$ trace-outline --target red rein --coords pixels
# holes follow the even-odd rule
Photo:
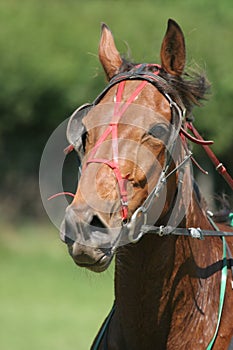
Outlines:
[[[186,123],[187,127],[192,133],[194,136],[190,135],[185,129],[181,127],[180,134],[182,134],[187,138],[193,142],[197,144],[201,145],[214,165],[216,170],[217,171],[221,174],[232,190],[233,190],[233,180],[230,175],[227,171],[223,164],[219,161],[213,152],[210,148],[209,145],[213,144],[213,141],[205,141],[190,121],[189,123]],[[207,173],[206,172],[202,170],[196,162],[194,159],[195,164],[199,167],[199,169],[205,173]]]
[[[60,196],[66,195],[70,196],[74,198],[75,196],[73,193],[69,192],[59,192],[61,193],[57,193],[49,197],[48,200],[50,200]]]
[[[210,145],[214,143],[212,140],[206,141],[201,138],[194,137],[187,132],[183,127],[181,127],[180,132],[182,134],[191,141],[199,145]],[[194,129],[190,128],[190,124],[188,123],[187,123],[187,127],[193,132],[193,130]]]

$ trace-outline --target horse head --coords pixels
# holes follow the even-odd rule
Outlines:
[[[109,81],[107,88],[97,98],[92,105],[86,105],[76,111],[70,120],[67,132],[68,139],[80,155],[82,166],[82,170],[75,196],[71,204],[67,207],[65,217],[61,227],[61,238],[68,246],[70,254],[77,265],[85,267],[96,272],[101,272],[107,268],[118,246],[138,239],[136,233],[145,218],[143,211],[148,207],[152,207],[151,225],[167,215],[169,208],[169,204],[174,196],[176,186],[177,176],[170,176],[165,192],[162,185],[165,179],[164,172],[175,168],[175,164],[169,155],[174,146],[185,112],[189,107],[174,91],[171,82],[181,82],[185,64],[185,45],[183,33],[176,22],[169,20],[166,34],[163,40],[160,53],[161,65],[153,64],[132,64],[122,59],[115,45],[112,33],[106,25],[102,24],[102,33],[99,48],[99,58]]]

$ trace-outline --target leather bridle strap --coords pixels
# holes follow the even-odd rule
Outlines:
[[[126,81],[124,80],[119,83],[116,95],[116,98],[114,108],[114,113],[111,121],[109,125],[105,131],[98,140],[93,148],[87,161],[85,167],[91,163],[99,163],[104,164],[111,168],[115,175],[118,185],[121,203],[121,212],[122,222],[127,221],[128,217],[128,201],[126,183],[127,185],[127,175],[123,177],[120,170],[118,155],[118,125],[121,118],[130,105],[138,96],[143,89],[148,83],[147,81],[142,81],[130,96],[126,102],[122,106],[122,98],[125,86]],[[100,158],[94,158],[97,151],[110,134],[112,135],[112,144],[113,160],[111,160]]]
[[[202,142],[202,146],[207,154],[209,158],[212,162],[214,164],[215,168],[222,176],[228,184],[233,191],[233,180],[226,168],[218,159],[208,145],[209,144],[203,144],[203,139],[191,122],[190,122],[186,124],[188,128],[198,140]]]

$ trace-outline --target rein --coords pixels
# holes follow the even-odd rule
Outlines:
[[[217,158],[213,152],[208,145],[208,144],[202,142],[204,141],[203,139],[199,133],[193,125],[192,122],[188,122],[187,125],[188,129],[192,132],[195,137],[201,144],[203,148],[214,165],[215,166],[215,170],[223,177],[233,191],[233,180],[226,168]],[[208,141],[211,142],[213,141]]]

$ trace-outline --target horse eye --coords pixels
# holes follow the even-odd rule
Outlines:
[[[164,124],[157,124],[153,126],[152,127],[149,131],[149,135],[153,136],[153,137],[164,141],[168,136],[169,131],[168,127]]]

